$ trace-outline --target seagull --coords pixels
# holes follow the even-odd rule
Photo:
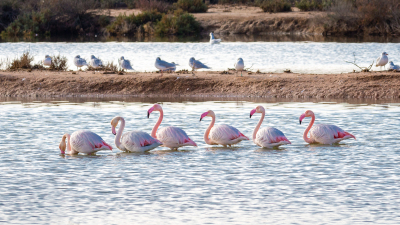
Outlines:
[[[121,56],[119,60],[119,64],[122,69],[129,70],[134,70],[131,65],[131,64],[129,60],[125,60],[123,56]]]
[[[49,55],[46,55],[44,60],[43,61],[43,65],[46,66],[51,66],[52,59],[51,58]]]
[[[163,71],[175,71],[176,67],[176,65],[179,65],[174,63],[175,62],[169,63],[160,59],[160,57],[157,57],[156,61],[155,62],[155,67],[161,71],[161,76],[163,76]]]
[[[380,66],[380,67],[384,66],[388,63],[388,59],[387,55],[389,55],[385,52],[382,52],[381,56],[377,58],[376,63],[376,67]]]
[[[216,39],[215,40],[214,35],[212,31],[210,34],[210,43],[213,44],[217,44],[221,42],[221,39]]]
[[[391,60],[389,63],[389,70],[398,71],[400,71],[400,66],[398,65],[394,65],[394,64]]]
[[[192,71],[195,71],[197,69],[203,69],[201,68],[207,69],[211,69],[211,68],[201,62],[197,60],[196,61],[194,57],[191,57],[189,61],[189,65],[192,69]],[[194,72],[191,73],[194,75]]]
[[[81,58],[80,59],[80,55],[76,55],[78,56],[75,56],[74,60],[74,64],[77,68],[78,70],[78,66],[79,67],[87,66],[87,63],[85,59]]]
[[[102,66],[102,61],[94,56],[95,55],[91,55],[90,66],[94,68],[102,67],[103,65]]]
[[[244,62],[242,58],[238,58],[237,62],[234,64],[235,68],[237,71],[241,71],[241,75],[242,77],[242,72],[244,69]]]

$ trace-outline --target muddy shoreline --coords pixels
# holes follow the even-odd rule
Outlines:
[[[166,74],[162,77],[157,73],[133,72],[122,75],[87,72],[58,72],[34,70],[30,72],[26,71],[0,72],[0,97],[107,97],[111,98],[130,97],[198,97],[202,98],[219,97],[231,98],[246,97],[292,99],[308,99],[313,98],[324,99],[400,99],[400,73],[392,72],[379,72],[336,74],[307,74],[285,73],[264,73],[260,74],[252,73],[244,73],[242,77],[231,71],[228,75],[218,71],[198,72],[194,76],[190,73],[183,74],[179,73]]]

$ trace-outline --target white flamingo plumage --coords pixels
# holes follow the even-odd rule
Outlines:
[[[301,125],[302,120],[306,117],[312,117],[311,121],[309,125],[305,131],[303,135],[303,139],[308,143],[313,144],[313,143],[320,144],[331,144],[338,143],[343,140],[347,139],[352,138],[356,139],[357,138],[353,135],[349,133],[334,125],[330,125],[320,124],[313,126],[315,120],[315,116],[313,112],[311,110],[307,110],[304,114],[301,115],[299,119]],[[308,132],[310,132],[310,138],[308,138]]]
[[[264,107],[258,105],[255,109],[251,110],[250,115],[250,119],[254,113],[261,113],[262,115],[257,125],[254,130],[253,135],[253,142],[257,145],[261,147],[265,147],[269,148],[276,147],[282,145],[291,144],[291,143],[280,130],[277,129],[272,127],[266,127],[259,130],[260,127],[264,119],[265,115],[265,111]]]
[[[63,135],[62,140],[59,146],[62,154],[74,154],[83,153],[90,154],[102,150],[112,150],[112,147],[103,140],[100,136],[95,133],[88,131],[80,130],[82,131],[76,131],[70,135],[68,133]],[[66,138],[68,138],[68,145],[66,145]],[[65,151],[67,146],[67,153]]]
[[[48,54],[47,56],[46,54],[45,59],[43,59],[43,65],[46,66],[51,66],[52,59],[51,58]]]
[[[122,134],[125,126],[125,122],[124,118],[120,117],[116,117],[111,120],[112,132],[115,136],[115,143],[117,148],[123,151],[136,152],[143,152],[151,150],[163,144],[158,140],[152,137],[148,134],[142,131],[133,131]],[[115,131],[116,127],[121,120],[120,128],[118,129],[118,133]]]
[[[215,121],[215,113],[211,110],[209,110],[201,115],[200,120],[201,121],[204,117],[209,116],[207,117],[212,117],[212,120],[209,126],[205,132],[204,137],[205,142],[210,145],[217,145],[219,144],[224,146],[224,147],[233,145],[238,143],[242,141],[243,140],[248,140],[250,139],[243,134],[239,131],[239,130],[232,126],[223,124],[224,125],[215,125],[214,127]]]
[[[158,104],[154,104],[148,111],[148,118],[153,111],[159,111],[160,113],[159,119],[152,129],[151,136],[160,140],[163,144],[163,146],[170,148],[172,150],[176,150],[180,147],[187,146],[193,146],[197,147],[197,145],[194,141],[189,138],[185,131],[184,132],[181,128],[169,126],[158,129],[163,119],[163,111],[162,107]]]

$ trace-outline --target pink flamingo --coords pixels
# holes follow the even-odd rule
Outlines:
[[[102,150],[112,150],[112,147],[103,140],[100,136],[95,133],[88,131],[80,130],[82,131],[77,131],[72,133],[72,135],[68,134],[69,133],[64,134],[60,143],[59,147],[61,151],[61,154],[65,154],[66,146],[67,148],[67,154],[74,154],[83,153],[90,154]],[[68,138],[68,145],[66,145],[66,138]]]
[[[303,135],[303,139],[308,143],[331,144],[338,143],[343,140],[347,139],[352,138],[356,139],[357,138],[353,135],[349,133],[334,125],[331,125],[319,124],[312,127],[314,123],[315,119],[315,115],[314,114],[311,110],[307,110],[304,114],[301,115],[299,119],[301,125],[302,120],[306,117],[312,117],[311,121],[309,125],[305,131]],[[309,130],[310,132],[310,138],[307,137]]]
[[[261,147],[265,147],[270,148],[291,143],[280,130],[277,129],[272,127],[267,127],[260,130],[259,129],[264,119],[265,115],[265,111],[264,107],[258,105],[255,109],[251,110],[250,115],[250,119],[254,113],[262,113],[262,115],[258,123],[253,132],[253,142],[257,145]]]
[[[215,125],[214,127],[215,121],[215,113],[211,110],[209,110],[201,115],[200,122],[204,117],[209,116],[207,117],[212,117],[212,120],[204,135],[204,139],[207,144],[212,145],[217,145],[219,144],[224,146],[225,147],[227,146],[232,147],[230,146],[236,144],[244,140],[249,140],[249,138],[244,135],[237,129],[231,126],[223,124],[224,125]],[[210,136],[211,138],[208,137]]]
[[[142,131],[134,131],[128,132],[122,135],[123,130],[125,126],[125,122],[124,118],[120,117],[116,117],[111,120],[112,132],[115,136],[115,143],[117,148],[123,151],[136,152],[143,152],[151,150],[163,144],[158,140],[152,137],[148,134]],[[122,121],[117,133],[115,129],[119,122]]]
[[[176,150],[180,147],[185,146],[193,146],[197,147],[197,144],[189,138],[185,131],[177,127],[174,127],[170,126],[161,128],[157,133],[157,130],[161,123],[163,119],[163,111],[162,107],[158,104],[154,104],[148,111],[148,118],[153,111],[159,111],[160,113],[159,119],[153,128],[151,133],[151,137],[159,139],[163,144],[163,146],[170,148],[172,150]]]

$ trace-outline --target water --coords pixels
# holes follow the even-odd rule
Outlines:
[[[400,119],[400,103],[357,104],[328,102],[268,102],[259,98],[258,103],[243,101],[163,102],[165,116],[162,126],[174,125],[183,128],[193,140],[197,142],[199,148],[187,147],[175,152],[160,147],[146,154],[123,153],[118,150],[99,153],[93,156],[63,156],[59,154],[58,145],[64,132],[71,132],[81,129],[89,129],[97,133],[114,146],[109,122],[115,115],[123,116],[127,123],[126,130],[139,129],[149,132],[159,116],[154,112],[148,120],[145,112],[154,103],[142,98],[142,102],[125,102],[117,101],[76,103],[64,101],[28,102],[1,102],[0,141],[0,221],[11,224],[229,224],[400,224],[400,191],[398,187],[400,180],[400,153],[398,139]],[[200,114],[212,108],[217,116],[217,124],[231,124],[250,137],[260,115],[249,118],[249,111],[260,104],[266,108],[267,114],[263,126],[272,125],[282,130],[293,144],[272,150],[259,148],[250,141],[244,142],[233,148],[211,147],[205,144],[202,137],[211,119],[199,122]],[[335,146],[308,145],[302,139],[302,134],[308,123],[309,117],[299,126],[298,118],[307,109],[312,109],[316,115],[316,123],[332,123],[355,135],[357,140],[347,140]]]
[[[43,59],[46,54],[67,56],[69,69],[77,69],[73,64],[73,57],[79,55],[88,61],[92,54],[107,62],[117,63],[117,59],[122,56],[131,61],[136,71],[156,71],[154,64],[157,57],[170,62],[179,63],[177,70],[190,69],[188,63],[190,56],[199,59],[214,70],[222,71],[233,67],[238,57],[244,58],[245,67],[255,71],[259,70],[263,72],[282,72],[287,69],[297,73],[311,73],[324,74],[350,72],[358,68],[344,61],[354,61],[353,53],[356,54],[357,63],[361,66],[370,66],[383,51],[388,52],[390,60],[399,63],[400,43],[379,43],[375,42],[361,43],[317,42],[302,41],[298,42],[224,42],[218,45],[211,45],[207,42],[172,43],[166,42],[85,42],[81,43],[59,42],[41,42],[31,43],[27,42],[5,43],[0,43],[0,60],[15,58],[28,50],[35,56],[34,61],[38,62]],[[373,70],[380,70],[374,66]]]

